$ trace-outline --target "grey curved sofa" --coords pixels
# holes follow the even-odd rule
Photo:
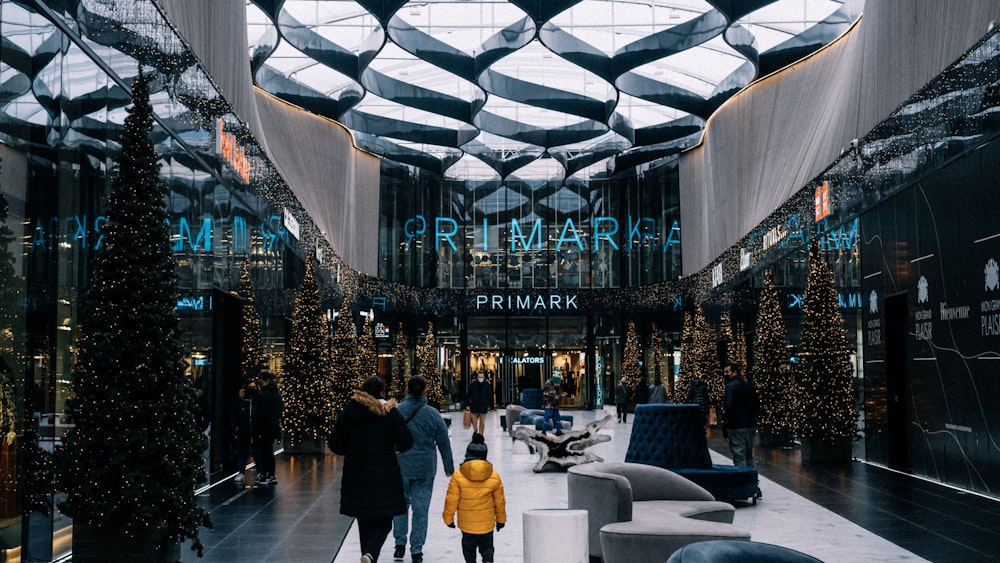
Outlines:
[[[712,494],[689,480],[663,468],[643,464],[616,462],[596,462],[570,467],[567,472],[568,508],[588,510],[588,540],[591,557],[601,557],[607,563],[622,561],[665,561],[673,552],[691,542],[717,539],[750,540],[750,532],[732,525],[735,509],[731,504],[715,500]]]

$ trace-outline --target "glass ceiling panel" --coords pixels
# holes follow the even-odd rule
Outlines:
[[[449,179],[464,180],[500,180],[499,174],[496,171],[481,160],[471,155],[466,154],[457,162],[445,172],[445,178]]]
[[[423,165],[457,179],[486,180],[496,177],[550,177],[558,167],[560,174],[616,173],[617,156],[626,155],[622,166],[639,166],[673,156],[697,137],[707,118],[729,98],[756,78],[755,70],[813,51],[836,39],[861,13],[863,0],[775,0],[747,13],[747,3],[697,0],[569,0],[532,2],[447,0],[405,2],[289,0],[280,4],[267,0],[248,0],[249,48],[258,59],[258,82],[281,98],[289,84],[262,78],[261,72],[274,71],[306,88],[288,96],[326,96],[339,102],[314,104],[359,133],[388,140],[365,145],[386,158],[414,163],[414,150],[424,154]],[[456,146],[466,152],[456,164]]]
[[[655,33],[687,22],[694,19],[712,7],[706,2],[654,2],[585,0],[549,20],[554,24],[610,56],[626,45]]]

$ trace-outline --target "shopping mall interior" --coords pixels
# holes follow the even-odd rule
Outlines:
[[[801,461],[798,441],[757,450],[764,498],[737,510],[737,520],[757,539],[797,549],[824,560],[991,560],[1000,522],[1000,415],[991,406],[1000,396],[994,369],[1000,359],[1000,234],[990,210],[1000,208],[996,169],[1000,148],[1000,4],[994,1],[717,0],[424,0],[0,0],[0,561],[66,561],[72,556],[72,519],[59,510],[60,490],[35,491],[30,451],[55,451],[75,422],[67,415],[85,302],[107,229],[108,194],[137,77],[151,76],[152,140],[158,156],[178,285],[177,305],[186,374],[197,393],[208,440],[199,502],[229,519],[204,534],[207,560],[354,561],[357,528],[328,506],[325,527],[294,533],[298,502],[336,501],[337,458],[280,456],[277,490],[236,492],[228,416],[243,377],[241,272],[249,272],[267,368],[282,377],[298,288],[314,268],[328,331],[348,311],[357,331],[370,322],[380,376],[417,370],[419,348],[430,342],[457,458],[469,440],[460,423],[467,384],[482,372],[494,390],[488,442],[518,510],[566,507],[565,474],[532,474],[531,461],[502,437],[503,409],[559,372],[566,395],[559,407],[586,422],[615,412],[615,382],[632,369],[634,340],[644,378],[662,380],[673,402],[681,402],[694,355],[689,322],[710,326],[717,368],[737,360],[753,379],[763,294],[773,285],[786,338],[784,369],[795,375],[802,367],[811,245],[832,273],[850,367],[854,425],[849,464],[820,467]],[[526,558],[518,514],[518,523],[497,535],[503,561]],[[613,440],[595,449],[611,462],[626,456],[631,425],[606,430]],[[459,539],[432,526],[427,549],[460,561]],[[720,428],[711,427],[708,440],[716,463],[732,463]],[[822,531],[859,538],[855,551],[843,552]],[[779,497],[788,510],[811,514],[806,533],[776,506]],[[245,528],[268,528],[264,543],[247,542]],[[309,534],[333,538],[306,555]]]

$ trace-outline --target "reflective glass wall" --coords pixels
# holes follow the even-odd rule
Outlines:
[[[268,360],[279,373],[287,324],[305,257],[315,254],[318,244],[307,236],[315,230],[256,143],[152,3],[2,2],[0,9],[0,275],[0,559],[50,560],[69,549],[69,521],[59,513],[48,478],[49,455],[73,422],[63,414],[71,386],[79,313],[103,239],[108,183],[130,97],[130,86],[141,68],[154,77],[151,99],[156,119],[152,136],[169,193],[166,200],[180,284],[177,309],[187,358],[187,372],[201,394],[201,427],[212,439],[204,463],[213,477],[229,466],[226,418],[240,382],[240,300],[233,296],[244,264],[249,265]],[[297,215],[300,231],[289,228],[288,214]]]
[[[680,272],[680,244],[679,189],[676,160],[668,159],[651,168],[638,170],[619,176],[561,183],[515,181],[503,182],[453,182],[413,167],[384,160],[382,171],[380,237],[380,278],[418,287],[453,288],[566,289],[631,287],[678,279]]]

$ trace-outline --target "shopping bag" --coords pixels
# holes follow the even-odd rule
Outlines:
[[[469,409],[465,409],[463,417],[463,427],[468,430],[472,424],[472,414]]]

